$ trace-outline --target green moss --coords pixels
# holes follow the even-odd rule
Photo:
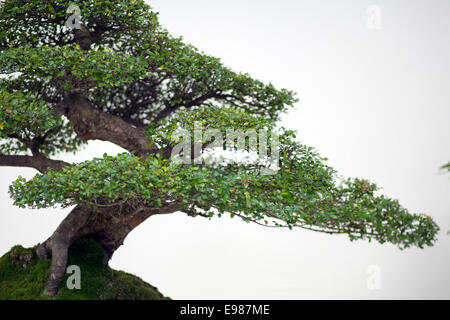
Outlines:
[[[130,300],[158,300],[167,299],[154,287],[135,276],[121,271],[117,271],[103,265],[104,251],[95,241],[83,239],[70,248],[68,265],[76,265],[80,267],[81,273],[81,290],[71,290],[66,287],[67,278],[71,275],[65,275],[61,282],[58,294],[52,299],[61,300],[109,300],[113,299]],[[20,246],[16,246],[0,258],[0,300],[11,299],[17,300],[26,299],[49,299],[42,294],[49,272],[50,260],[42,260],[38,259],[34,248],[27,249]]]

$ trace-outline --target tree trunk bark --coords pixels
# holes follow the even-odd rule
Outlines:
[[[49,277],[44,290],[44,294],[48,296],[54,296],[58,290],[60,280],[65,273],[67,264],[68,248],[76,241],[85,235],[89,232],[89,223],[92,218],[90,210],[79,205],[74,208],[58,227],[50,238],[38,246],[36,251],[39,258],[44,259],[51,258],[51,267]]]
[[[122,244],[127,235],[150,216],[157,214],[173,213],[180,209],[178,205],[174,203],[162,208],[152,209],[141,207],[137,207],[129,203],[123,203],[119,204],[113,204],[95,209],[80,205],[76,206],[61,223],[51,237],[43,243],[39,245],[36,250],[37,254],[40,259],[47,259],[51,257],[51,264],[50,273],[44,289],[44,295],[49,296],[54,296],[58,291],[60,281],[66,271],[68,254],[68,251],[71,245],[82,237],[89,236],[100,244],[106,253],[104,263],[106,266],[114,253]]]

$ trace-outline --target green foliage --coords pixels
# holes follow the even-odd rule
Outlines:
[[[218,130],[222,135],[225,141],[226,131],[232,128],[238,128],[243,131],[250,130],[266,130],[270,132],[272,125],[270,121],[262,117],[256,117],[252,115],[244,110],[227,107],[221,107],[210,104],[209,105],[189,110],[184,110],[178,113],[176,117],[171,117],[147,126],[147,132],[149,140],[156,144],[161,148],[167,148],[172,147],[181,142],[175,138],[178,133],[181,139],[181,129],[186,132],[193,133],[196,129],[201,130],[203,134],[207,129]],[[204,139],[203,143],[209,142]],[[192,140],[195,136],[192,134]]]
[[[274,120],[278,119],[279,113],[285,110],[295,102],[294,93],[284,89],[279,91],[272,85],[253,79],[247,74],[236,73],[225,67],[218,59],[199,52],[195,47],[183,43],[182,39],[173,37],[158,24],[157,16],[144,1],[85,1],[75,2],[81,9],[82,23],[92,36],[93,41],[92,50],[85,52],[75,45],[75,34],[63,26],[69,14],[65,13],[71,2],[58,0],[39,1],[6,0],[0,11],[0,73],[21,72],[15,80],[0,80],[0,91],[13,92],[19,96],[28,96],[46,104],[45,109],[54,109],[64,95],[65,90],[72,89],[83,90],[96,107],[103,111],[121,117],[135,125],[154,124],[162,120],[170,113],[216,102]],[[41,152],[47,154],[77,150],[81,144],[69,123],[65,122],[62,126],[46,135]],[[16,139],[3,135],[5,146],[2,151],[7,155],[26,150],[22,143]],[[19,114],[27,101],[21,101],[25,103],[15,106]],[[16,126],[17,132],[27,131],[26,127]]]
[[[120,55],[109,49],[84,51],[77,46],[75,48],[55,46],[57,47],[43,47],[35,48],[27,47],[13,48],[0,52],[0,59],[3,66],[3,72],[9,73],[18,72],[24,72],[24,78],[41,79],[43,85],[55,87],[58,91],[67,90],[75,88],[82,88],[89,89],[93,87],[116,86],[130,83],[131,81],[148,76],[148,63],[141,58],[127,55]]]
[[[326,165],[315,150],[295,141],[295,133],[275,126],[279,116],[297,101],[293,92],[253,79],[247,74],[233,72],[218,59],[205,54],[171,35],[158,24],[157,16],[144,1],[79,1],[84,34],[90,33],[91,50],[82,50],[76,44],[77,33],[64,27],[70,2],[59,0],[6,0],[0,10],[0,72],[20,72],[17,78],[0,80],[0,137],[4,140],[0,152],[9,154],[28,151],[37,144],[41,153],[48,155],[63,151],[75,151],[81,144],[70,124],[55,111],[65,92],[72,89],[82,92],[97,109],[147,130],[148,140],[164,149],[174,146],[173,134],[180,128],[192,130],[195,122],[201,123],[203,129],[264,129],[280,133],[280,169],[273,175],[261,175],[259,165],[236,163],[219,166],[184,166],[164,158],[162,152],[142,160],[126,152],[115,157],[107,156],[67,167],[60,171],[49,170],[27,181],[21,177],[11,185],[10,192],[16,205],[38,208],[60,205],[64,207],[79,203],[95,207],[133,201],[155,209],[175,202],[180,203],[182,212],[209,217],[229,213],[245,220],[276,227],[297,227],[330,233],[346,233],[352,239],[374,239],[380,242],[390,242],[402,247],[432,245],[439,229],[433,220],[425,215],[411,214],[396,201],[378,194],[375,184],[361,179],[338,179],[335,171]]]
[[[21,177],[11,185],[10,192],[16,205],[42,208],[59,204],[64,207],[78,202],[91,206],[100,206],[137,199],[147,206],[157,208],[167,205],[174,201],[182,202],[182,211],[205,216],[222,215],[228,212],[240,217],[246,221],[281,227],[299,227],[317,231],[348,234],[351,239],[374,239],[382,243],[388,241],[401,247],[432,245],[439,229],[432,219],[424,215],[411,214],[396,201],[376,194],[377,186],[367,181],[358,179],[338,180],[334,170],[324,164],[321,157],[311,148],[293,141],[294,133],[286,130],[280,137],[280,169],[273,175],[261,175],[258,168],[246,164],[234,163],[219,167],[203,165],[193,166],[180,164],[157,156],[148,158],[144,161],[127,153],[113,157],[105,155],[103,159],[95,159],[57,171],[50,170],[27,181]]]
[[[27,249],[17,246],[0,258],[0,300],[10,299],[23,300],[51,299],[56,300],[114,300],[118,299],[129,300],[156,300],[167,299],[154,287],[146,283],[139,278],[121,271],[114,270],[109,267],[105,268],[102,263],[103,253],[102,249],[93,241],[83,239],[73,245],[69,252],[69,265],[78,265],[81,270],[81,290],[69,290],[65,285],[68,275],[63,278],[57,296],[49,298],[42,295],[48,276],[50,264],[50,260],[41,260],[37,258],[34,249]],[[22,262],[17,262],[14,256],[30,253],[34,256],[24,269]]]
[[[66,10],[70,1],[31,1],[7,0],[0,14],[0,29],[3,34],[0,38],[0,49],[2,56],[0,70],[18,71],[23,69],[26,77],[33,77],[41,83],[41,87],[60,87],[62,80],[67,81],[64,87],[83,86],[90,88],[89,96],[96,106],[113,114],[122,115],[133,106],[133,119],[148,123],[160,113],[200,105],[209,101],[216,100],[274,119],[296,101],[291,90],[276,90],[272,84],[265,84],[252,78],[247,74],[238,74],[223,66],[219,59],[201,53],[195,47],[183,43],[181,38],[173,38],[158,23],[157,16],[144,1],[84,1],[75,3],[80,6],[83,25],[94,35],[93,53],[83,54],[73,46],[75,39],[73,33],[61,27],[67,18]],[[114,55],[106,49],[115,51]]]
[[[26,128],[30,131],[35,132],[39,131],[44,132],[52,129],[61,124],[57,122],[60,120],[55,111],[53,112],[45,107],[45,102],[38,99],[35,95],[31,94],[27,95],[20,92],[2,92],[0,94],[0,119],[2,119],[0,126],[3,134],[12,134],[17,133],[17,128]]]
[[[7,154],[14,154],[26,152],[30,149],[37,147],[36,143],[42,143],[39,151],[46,156],[54,154],[61,151],[68,152],[76,151],[82,142],[75,137],[72,127],[58,115],[54,109],[48,108],[46,102],[38,98],[36,94],[19,92],[15,91],[11,85],[7,90],[2,90],[0,80],[0,138],[5,140],[0,146],[0,153]]]
[[[6,0],[1,8],[0,15],[0,48],[28,46],[37,47],[43,45],[70,44],[74,42],[74,35],[65,28],[61,28],[69,16],[67,10],[71,4],[79,5],[81,12],[82,21],[88,29],[102,33],[102,38],[97,41],[103,45],[112,45],[125,38],[134,30],[145,27],[151,30],[157,25],[157,15],[149,10],[149,6],[143,1],[119,1],[115,0],[107,1],[97,1],[93,0],[81,1],[53,0]]]

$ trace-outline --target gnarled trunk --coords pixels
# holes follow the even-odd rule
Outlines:
[[[57,293],[60,281],[65,273],[67,265],[68,251],[71,245],[82,237],[89,236],[100,244],[106,253],[104,264],[106,266],[115,251],[122,245],[124,240],[129,233],[149,217],[156,214],[174,213],[179,209],[178,205],[174,203],[162,208],[154,209],[142,207],[137,207],[127,202],[115,204],[93,208],[81,205],[76,206],[61,223],[51,237],[37,247],[37,254],[40,259],[46,259],[51,258],[51,267],[49,277],[44,290],[44,295],[49,296],[53,296]]]

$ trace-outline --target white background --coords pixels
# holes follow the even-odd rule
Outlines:
[[[450,2],[445,0],[346,1],[326,0],[319,1],[193,0],[156,0],[149,3],[160,13],[161,22],[173,35],[183,35],[185,39],[207,53],[222,58],[224,63],[237,71],[248,72],[254,77],[297,92],[301,102],[284,117],[283,125],[300,131],[299,140],[318,149],[340,173],[346,176],[367,178],[384,187],[383,193],[396,199],[413,212],[422,212],[432,216],[441,228],[437,244],[433,248],[399,250],[393,245],[350,241],[344,236],[332,236],[300,230],[273,230],[226,218],[209,221],[177,214],[151,218],[131,233],[112,259],[111,266],[137,275],[160,289],[162,293],[176,299],[221,299],[382,298],[450,298],[450,236],[445,235],[450,228],[450,175],[439,172],[439,167],[450,160],[450,86]],[[14,207],[7,194],[8,186],[20,174],[28,178],[35,174],[35,170],[3,167],[0,171],[0,255],[16,244],[31,246],[46,239],[69,211],[65,210],[27,210]],[[82,161],[105,153],[113,154],[121,150],[107,143],[94,141],[77,156],[61,155],[62,160]],[[381,30],[367,29],[368,5],[378,5],[381,10]],[[379,267],[381,283],[378,291],[367,287],[369,266]]]

